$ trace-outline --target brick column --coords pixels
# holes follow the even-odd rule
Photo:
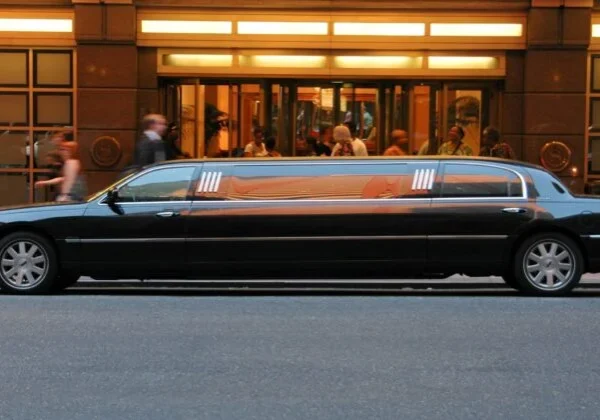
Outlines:
[[[572,153],[570,165],[555,173],[562,178],[575,190],[582,191],[585,159],[586,101],[587,49],[590,42],[591,26],[591,7],[535,7],[530,10],[528,18],[528,47],[526,52],[509,52],[507,59],[507,77],[505,89],[502,127],[507,139],[515,148],[521,159],[529,162],[540,163],[540,152],[544,145],[552,141],[565,143]],[[577,177],[573,177],[571,170],[574,166],[578,169]]]
[[[112,4],[75,4],[75,33],[77,42],[78,116],[78,138],[81,146],[82,162],[88,176],[89,190],[93,191],[102,188],[115,180],[116,175],[130,162],[137,134],[138,120],[138,53],[135,43],[136,14],[134,5]]]

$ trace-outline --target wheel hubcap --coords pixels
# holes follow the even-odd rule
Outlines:
[[[34,287],[44,280],[47,274],[48,268],[48,259],[44,250],[38,245],[30,241],[16,241],[5,247],[1,254],[0,272],[5,282],[15,289],[29,289]]]
[[[573,277],[575,269],[575,261],[572,252],[566,246],[559,242],[550,240],[546,240],[532,245],[527,252],[524,262],[524,272],[529,282],[538,288],[548,290],[559,289],[563,287],[571,281]]]

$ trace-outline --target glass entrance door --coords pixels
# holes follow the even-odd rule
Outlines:
[[[463,128],[465,135],[463,142],[469,146],[473,151],[473,155],[478,156],[481,149],[481,133],[484,127],[489,124],[489,103],[490,89],[487,87],[481,87],[470,85],[451,84],[447,86],[445,97],[446,127],[446,132],[453,126],[459,126]]]
[[[375,82],[325,82],[315,81],[302,83],[295,80],[263,80],[231,82],[212,80],[189,79],[165,83],[163,112],[180,126],[180,149],[193,157],[242,157],[245,146],[253,140],[253,130],[259,126],[265,127],[266,135],[275,138],[275,148],[284,156],[304,156],[307,152],[307,140],[311,137],[332,147],[332,131],[336,124],[348,124],[356,130],[352,135],[364,141],[370,155],[381,155],[389,145],[391,132],[395,129],[407,130],[409,141],[404,147],[406,154],[436,154],[450,127],[459,124],[466,132],[465,141],[477,156],[481,148],[480,134],[485,125],[498,123],[497,89],[493,82],[397,82],[392,80]]]

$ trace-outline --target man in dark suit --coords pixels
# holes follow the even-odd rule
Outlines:
[[[149,114],[144,117],[142,122],[143,132],[139,140],[136,145],[134,155],[134,166],[141,167],[166,160],[166,149],[165,144],[162,138],[167,128],[167,123],[164,116],[157,114]]]

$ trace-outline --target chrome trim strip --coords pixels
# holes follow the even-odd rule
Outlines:
[[[432,189],[434,184],[436,175],[436,171],[435,169],[431,169],[431,176],[428,184],[427,189],[430,190]]]
[[[600,234],[593,234],[591,235],[580,235],[583,237],[587,237],[591,239],[600,239]]]
[[[417,169],[414,174],[413,176],[413,180],[411,189],[414,190],[416,189],[417,181],[420,170]]]
[[[203,171],[201,177],[201,179],[199,185],[197,189],[197,192],[203,192],[205,182],[207,173]]]
[[[486,200],[495,201],[500,201],[511,202],[515,201],[520,202],[529,200],[525,197],[454,197],[456,198],[450,197],[435,197],[431,200],[438,201],[475,201],[473,200],[482,201],[488,201]]]
[[[108,243],[174,243],[185,242],[187,238],[90,238],[86,239],[80,239],[80,243],[85,244]]]
[[[190,204],[193,202],[190,200],[180,201],[176,201],[175,200],[171,201],[160,201],[138,202],[122,202],[116,203],[120,206],[137,205],[144,205],[165,204],[175,205],[184,204]],[[107,206],[107,204],[105,203],[99,203],[99,205],[102,205]]]
[[[416,188],[417,190],[421,190],[422,188],[423,179],[425,170],[417,170],[417,179]]]
[[[68,243],[96,244],[99,243],[170,243],[193,242],[226,242],[230,241],[243,242],[278,241],[324,241],[367,240],[422,240],[426,239],[439,240],[445,240],[458,239],[462,240],[483,239],[506,239],[509,235],[406,235],[343,235],[339,236],[268,236],[246,237],[234,237],[180,238],[97,238],[77,239],[69,238],[65,240]]]
[[[291,165],[345,165],[349,164],[354,165],[371,165],[375,162],[379,165],[384,166],[386,165],[393,166],[413,164],[426,165],[438,165],[441,161],[436,159],[426,160],[412,160],[390,159],[375,159],[367,157],[368,158],[348,158],[333,160],[316,161],[311,161],[308,159],[301,161],[273,161],[265,160],[251,161],[248,159],[240,159],[237,161],[217,162],[221,164],[230,164],[238,166]],[[202,162],[206,164],[211,162]]]
[[[315,199],[276,200],[211,200],[213,201],[208,200],[198,199],[193,201],[194,204],[222,205],[226,204],[247,205],[267,203],[268,204],[275,204],[288,205],[294,203],[334,203],[332,204],[341,203],[339,204],[348,203],[365,203],[369,204],[379,203],[383,204],[392,202],[396,204],[400,204],[400,202],[427,202],[431,201],[431,198],[386,198],[384,199],[321,199],[323,200]]]
[[[214,188],[210,191],[213,192],[218,192],[222,176],[222,172],[218,172],[217,178],[216,179]]]
[[[229,241],[251,242],[256,241],[294,241],[298,240],[305,241],[325,241],[348,240],[411,240],[426,239],[426,235],[350,235],[352,236],[344,235],[340,236],[273,236],[265,237],[261,236],[253,237],[220,237],[198,238],[188,238],[188,242],[206,242]]]
[[[203,191],[203,192],[207,192],[211,191],[214,186],[214,182],[216,179],[216,172],[209,172],[208,175],[205,187]]]
[[[458,239],[463,240],[486,239],[492,239],[497,240],[504,239],[508,238],[508,235],[428,235],[428,238],[434,240],[451,240]]]

